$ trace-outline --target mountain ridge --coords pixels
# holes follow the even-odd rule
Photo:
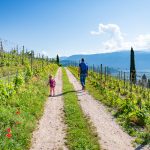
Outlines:
[[[62,60],[60,56],[60,58],[62,65],[64,62],[75,61],[78,63],[79,63],[79,59],[80,61],[82,57],[86,60],[84,61],[90,65],[94,65],[93,64],[97,66],[98,65],[103,64],[105,66],[113,67],[113,68],[125,70],[129,70],[130,68],[130,51],[124,50],[125,51],[120,51],[108,53],[89,54],[80,54],[72,55],[68,57],[64,57],[62,58],[66,58]],[[135,59],[136,69],[139,70],[150,70],[150,52],[148,51],[134,51],[135,53]]]

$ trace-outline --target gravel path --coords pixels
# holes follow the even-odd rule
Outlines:
[[[78,99],[80,100],[79,102],[83,111],[86,116],[90,116],[89,117],[93,124],[95,126],[100,140],[99,141],[101,146],[103,150],[134,150],[134,149],[131,144],[132,138],[133,137],[131,137],[121,129],[121,127],[117,124],[112,116],[101,103],[95,100],[94,99],[93,97],[88,94],[88,92],[83,92],[81,93],[77,93]],[[67,73],[68,76],[70,81],[73,85],[76,91],[81,89],[80,83],[77,80],[71,73],[70,71],[66,69]]]
[[[62,92],[62,71],[60,67],[55,77],[56,83],[56,96],[54,97],[49,97],[45,105],[44,113],[38,124],[37,130],[36,130],[33,132],[32,145],[30,149],[31,150],[67,150],[66,146],[65,145],[65,139],[64,141],[65,135],[65,129],[66,129],[65,125],[63,121],[64,116],[63,109],[63,102],[61,94]]]

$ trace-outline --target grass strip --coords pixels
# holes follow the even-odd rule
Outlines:
[[[68,127],[67,130],[67,144],[69,148],[69,149],[74,150],[89,150],[87,149],[94,150],[99,150],[100,148],[97,135],[94,130],[94,129],[87,119],[84,115],[78,103],[78,99],[75,91],[74,90],[73,86],[69,81],[65,70],[63,68],[63,84],[64,102],[65,120]]]

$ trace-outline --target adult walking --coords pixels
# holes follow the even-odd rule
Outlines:
[[[80,81],[82,86],[82,90],[85,90],[85,82],[86,78],[88,75],[88,66],[89,65],[85,64],[83,57],[81,60],[81,63],[79,65],[78,74],[80,77]]]

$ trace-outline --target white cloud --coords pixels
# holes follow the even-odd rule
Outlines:
[[[103,24],[99,24],[99,27],[97,32],[95,31],[91,31],[91,34],[95,35],[99,35],[103,33],[108,33],[113,36],[120,37],[122,40],[122,35],[120,34],[122,34],[120,30],[120,27],[118,25],[114,24],[109,24],[105,25]]]
[[[47,54],[47,52],[45,51],[40,52],[42,53],[42,55],[46,56]]]
[[[103,51],[111,52],[109,51],[119,50],[128,49],[132,46],[135,47],[133,48],[139,50],[146,49],[150,49],[150,34],[143,35],[139,35],[134,39],[131,41],[127,41],[125,38],[124,33],[122,33],[119,26],[115,24],[109,24],[103,25],[105,24],[99,24],[98,31],[91,31],[92,36],[93,35],[102,36],[110,35],[109,36],[108,40],[102,42],[103,47],[101,48],[105,50]]]
[[[134,47],[137,49],[149,49],[150,47],[150,34],[146,34],[144,35],[139,35],[135,40],[133,43]]]

